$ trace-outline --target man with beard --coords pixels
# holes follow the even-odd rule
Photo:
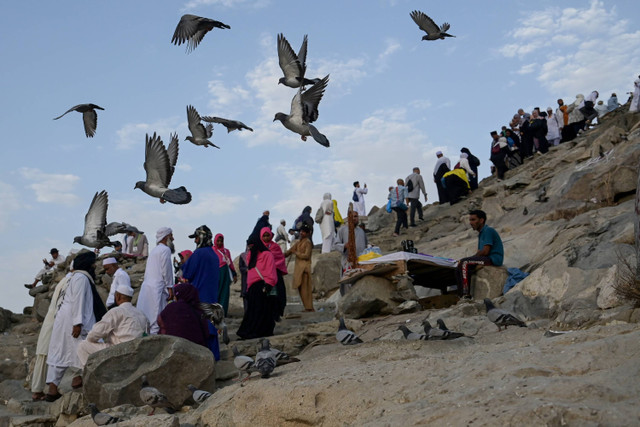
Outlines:
[[[167,304],[168,300],[172,299],[174,279],[171,259],[171,255],[174,251],[172,230],[168,227],[161,227],[156,234],[156,241],[157,245],[151,252],[148,258],[143,281],[138,299],[137,308],[145,314],[150,324],[150,334],[156,334],[160,331],[157,321],[157,317]]]
[[[61,397],[58,387],[65,373],[68,368],[81,369],[81,364],[77,355],[77,348],[80,343],[87,335],[96,321],[101,320],[106,311],[95,287],[95,269],[94,264],[97,256],[92,252],[82,252],[73,261],[74,271],[68,282],[67,286],[60,294],[57,301],[58,305],[54,320],[47,361],[48,369],[46,379],[49,389],[46,400],[51,402]],[[82,387],[82,379],[78,372],[71,383],[74,389]]]

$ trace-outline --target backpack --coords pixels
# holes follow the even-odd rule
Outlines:
[[[358,202],[359,200],[358,196],[356,192],[356,190],[354,190],[353,194],[352,199],[354,202]]]
[[[501,148],[499,142],[496,141],[492,146],[491,151],[492,154],[498,154],[501,152]]]
[[[315,222],[319,224],[322,222],[324,216],[324,212],[321,206],[317,211],[315,217]]]
[[[414,188],[414,187],[413,183],[411,179],[409,179],[407,183],[407,188],[408,192],[412,192]]]

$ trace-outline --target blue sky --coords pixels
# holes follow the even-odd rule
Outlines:
[[[273,225],[283,218],[290,224],[307,203],[317,209],[324,192],[332,192],[344,213],[355,179],[368,184],[367,208],[385,203],[387,187],[419,165],[427,183],[430,202],[438,198],[431,177],[437,149],[456,161],[464,145],[481,159],[480,177],[489,175],[489,132],[505,124],[518,108],[552,107],[559,96],[571,103],[576,94],[598,90],[605,102],[613,90],[624,103],[640,70],[640,3],[632,1],[494,2],[458,1],[328,1],[316,4],[274,0],[115,1],[105,2],[4,2],[0,16],[0,85],[2,89],[0,123],[4,139],[0,161],[0,274],[6,286],[2,306],[18,312],[32,301],[21,284],[31,282],[49,248],[58,247],[63,254],[80,247],[71,243],[82,232],[84,216],[95,192],[105,189],[109,194],[108,221],[127,221],[145,231],[153,242],[156,228],[166,225],[175,229],[177,250],[193,248],[186,236],[203,223],[224,234],[235,257],[262,211],[269,208]],[[332,141],[329,150],[309,139],[306,143],[272,120],[277,111],[288,113],[295,90],[278,85],[276,38],[282,31],[297,52],[304,34],[309,34],[308,78],[331,75],[315,126]],[[180,152],[172,186],[185,185],[194,196],[189,206],[163,205],[133,187],[136,181],[144,179],[144,134],[156,131],[167,144],[171,131],[180,135]],[[229,133],[221,126],[215,126],[213,140],[222,150],[194,146],[183,138],[188,135],[185,106],[191,104],[202,114],[242,120],[256,132]],[[229,24],[232,29],[211,31],[191,54],[170,43],[176,24],[184,12],[207,17]],[[426,43],[408,14],[418,8],[439,23],[448,21],[456,38]],[[100,104],[96,137],[85,138],[80,114],[73,112],[57,121],[51,120],[74,105],[89,102]]]

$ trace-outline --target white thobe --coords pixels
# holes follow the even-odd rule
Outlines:
[[[630,104],[629,111],[632,112],[636,112],[640,110],[640,77],[634,81],[634,90],[632,100]]]
[[[41,280],[44,274],[50,271],[58,265],[64,262],[65,261],[65,257],[63,255],[59,254],[57,258],[50,257],[52,258],[48,260],[49,264],[51,262],[55,263],[53,267],[45,266],[36,274],[35,278],[39,280]]]
[[[78,355],[81,365],[85,365],[89,355],[108,347],[142,337],[149,329],[149,323],[146,315],[136,308],[129,302],[125,302],[108,311],[101,320],[95,324],[87,336],[86,340],[81,343],[78,347]]]
[[[286,253],[287,247],[287,243],[290,242],[287,231],[286,230],[284,226],[285,225],[280,224],[277,228],[276,233],[276,237],[280,236],[277,242],[284,254],[285,251]]]
[[[365,202],[364,198],[364,194],[368,194],[368,189],[366,188],[355,188],[355,193],[358,199],[358,201],[354,201],[353,204],[353,208],[359,215],[360,216],[366,216]]]
[[[324,199],[321,204],[321,208],[324,213],[322,221],[320,224],[321,233],[323,241],[321,253],[327,253],[331,251],[333,245],[335,233],[335,228],[333,208],[333,203],[331,199]]]
[[[546,139],[549,141],[550,145],[558,145],[561,136],[560,131],[561,126],[557,119],[559,116],[554,115],[546,118],[548,131],[547,132]]]
[[[123,285],[131,287],[130,277],[122,268],[118,268],[113,276],[109,294],[106,302],[106,306],[108,307],[115,303],[115,292],[118,286]]]
[[[93,299],[89,276],[77,271],[72,274],[68,282],[67,288],[60,292],[58,307],[53,326],[49,348],[47,365],[59,368],[75,367],[80,368],[80,364],[77,355],[77,346],[87,335],[95,323],[95,318],[93,310]],[[72,335],[72,330],[74,325],[81,325],[81,333],[76,339]]]
[[[139,295],[137,304],[137,308],[145,314],[150,324],[150,334],[156,334],[160,331],[157,321],[157,317],[166,306],[169,295],[168,288],[172,288],[174,280],[171,258],[171,251],[168,247],[160,242],[151,252],[148,258],[145,271],[144,278]]]
[[[466,171],[468,177],[469,176],[475,176],[475,174],[471,168],[469,163],[468,158],[462,158],[462,156],[459,160],[459,166]]]

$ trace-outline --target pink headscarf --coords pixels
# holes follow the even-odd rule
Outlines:
[[[219,259],[219,267],[224,267],[222,266],[228,265],[231,270],[235,273],[235,270],[231,256],[230,251],[224,247],[224,244],[220,245],[219,246],[217,242],[219,237],[224,238],[223,234],[219,233],[215,235],[212,247]]]
[[[269,244],[263,241],[265,245],[269,250],[273,254],[276,268],[282,275],[288,274],[285,257],[279,245],[272,240]],[[269,233],[273,239],[274,234],[269,227],[263,227],[260,232],[260,238],[262,241],[262,237],[265,233]]]

